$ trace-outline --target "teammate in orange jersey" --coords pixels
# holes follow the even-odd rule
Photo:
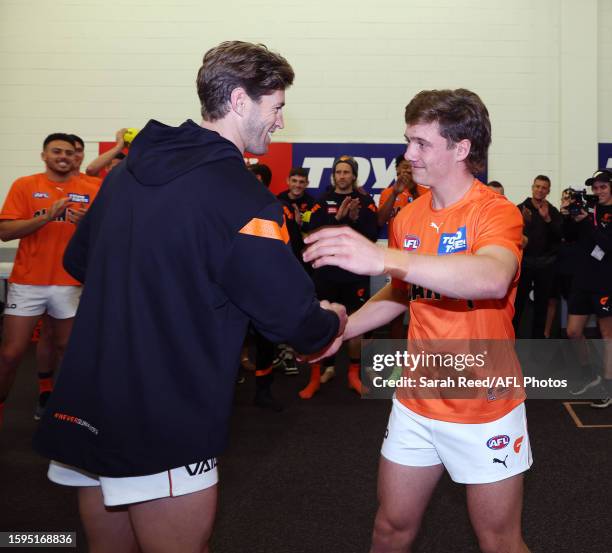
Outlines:
[[[40,420],[51,392],[52,382],[55,371],[59,365],[59,360],[51,332],[52,330],[52,324],[49,320],[49,315],[43,316],[43,322],[40,334],[40,338],[36,346],[36,369],[38,374],[39,388],[39,397],[37,406],[34,415],[34,420]],[[81,167],[84,157],[84,151],[85,145],[83,139],[75,134],[70,134],[74,144],[74,155],[72,156],[73,166],[72,175],[90,182],[95,186],[99,187],[102,182],[101,178],[90,176],[85,173],[81,172]]]
[[[380,248],[347,227],[322,229],[305,239],[310,245],[303,258],[316,266],[335,265],[351,271],[370,275],[389,273],[394,279],[349,319],[344,336],[345,340],[387,323],[406,309],[404,285],[411,283],[409,340],[456,339],[513,340],[513,306],[520,263],[522,221],[519,209],[474,178],[485,162],[490,141],[490,124],[487,109],[477,95],[465,89],[419,92],[405,109],[407,149],[405,156],[411,163],[415,180],[431,187],[431,193],[423,195],[399,213],[394,226],[394,239],[407,251]],[[522,392],[514,396],[448,400],[407,397],[395,399],[381,453],[379,480],[380,505],[375,522],[371,552],[410,551],[432,493],[445,468],[454,481],[466,484],[470,518],[483,552],[527,553],[522,537],[521,518],[524,471],[532,464]]]
[[[80,283],[68,275],[62,265],[62,257],[67,244],[88,207],[95,197],[98,187],[88,181],[73,175],[75,146],[72,136],[56,132],[45,139],[41,156],[46,166],[46,172],[20,178],[13,183],[0,214],[0,239],[4,241],[21,239],[9,281],[0,354],[0,421],[4,402],[12,386],[18,366],[28,346],[33,330],[41,315],[47,313],[54,344],[58,355],[63,351],[69,335],[81,292]],[[39,380],[41,396],[52,390],[52,376]]]
[[[389,223],[389,236],[391,238],[393,222],[395,218],[401,209],[421,195],[427,192],[428,188],[415,183],[412,177],[412,171],[410,162],[402,155],[398,155],[395,160],[396,172],[396,181],[381,192],[377,214],[377,219],[378,225],[382,228],[385,224]]]

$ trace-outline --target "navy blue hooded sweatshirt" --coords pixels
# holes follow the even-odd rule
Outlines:
[[[65,252],[64,267],[85,286],[59,377],[35,438],[36,449],[47,457],[103,476],[118,477],[152,474],[219,455],[225,447],[239,355],[249,320],[271,342],[286,342],[305,354],[323,349],[338,332],[338,318],[332,312],[320,309],[310,280],[287,244],[281,205],[246,168],[241,154],[233,143],[189,120],[176,129],[151,120],[134,141],[128,157],[107,176],[99,193]]]

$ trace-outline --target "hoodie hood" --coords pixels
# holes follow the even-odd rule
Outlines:
[[[178,127],[172,127],[151,119],[133,141],[127,159],[127,169],[143,186],[162,186],[180,176],[206,164],[234,157],[242,162],[243,156],[235,145],[215,132],[203,128],[190,119]]]

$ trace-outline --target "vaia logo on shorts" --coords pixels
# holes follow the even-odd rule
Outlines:
[[[40,199],[49,198],[49,197],[48,193],[42,192],[36,192],[32,194],[35,199]]]
[[[186,465],[185,467],[190,476],[194,476],[211,471],[217,466],[217,462],[216,458],[212,458],[192,464],[193,465]]]
[[[500,450],[508,446],[510,442],[510,439],[508,435],[500,435],[492,437],[488,440],[486,445],[489,449],[496,450]]]
[[[412,251],[417,250],[420,245],[420,240],[417,236],[413,235],[405,235],[403,242],[403,249],[408,251]]]
[[[461,252],[467,250],[466,226],[462,226],[455,233],[443,233],[441,236],[438,249],[438,255],[443,255]]]

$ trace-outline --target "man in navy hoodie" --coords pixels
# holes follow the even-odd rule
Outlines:
[[[340,339],[347,316],[341,305],[317,302],[312,283],[291,251],[281,206],[244,166],[243,153],[265,154],[273,132],[283,127],[284,90],[293,83],[294,72],[285,59],[261,45],[227,41],[206,53],[196,81],[204,118],[200,125],[188,120],[176,129],[151,120],[133,142],[127,161],[108,174],[96,200],[67,249],[63,263],[70,274],[86,285],[57,384],[35,439],[37,450],[52,459],[48,477],[57,483],[79,487],[79,509],[92,551],[167,551],[206,552],[216,509],[217,485],[216,458],[226,446],[231,405],[241,346],[249,322],[270,341],[287,343],[303,353],[321,352]]]

